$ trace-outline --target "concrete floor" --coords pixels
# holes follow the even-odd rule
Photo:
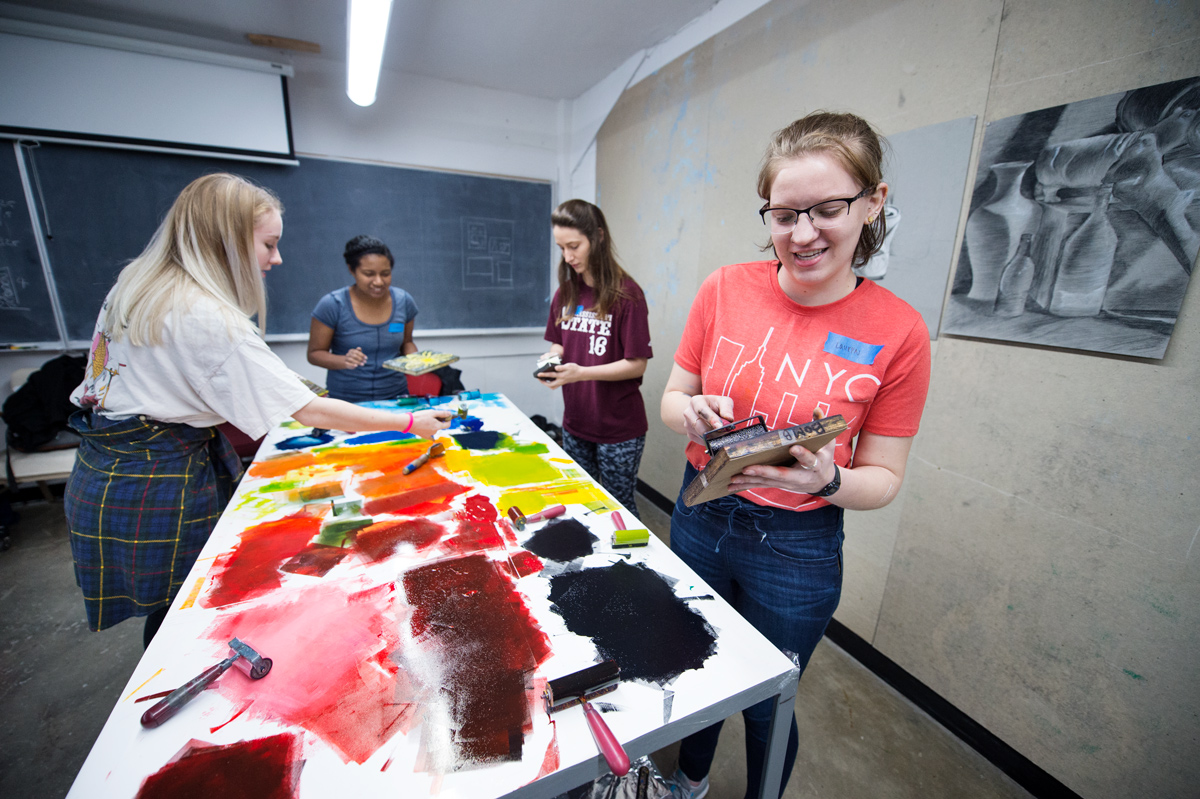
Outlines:
[[[12,549],[0,553],[0,758],[0,797],[64,797],[142,653],[141,620],[129,620],[99,634],[89,633],[74,576],[60,501],[30,503],[16,507],[22,518],[12,531]],[[817,797],[1014,799],[1031,796],[835,646],[823,640],[800,683],[796,705],[801,745],[796,767],[784,796],[790,799]],[[744,793],[743,731],[739,715],[725,725],[711,777],[710,799],[735,799]],[[643,520],[665,540],[669,531],[669,518],[640,497]],[[665,775],[675,770],[674,746],[653,756]]]

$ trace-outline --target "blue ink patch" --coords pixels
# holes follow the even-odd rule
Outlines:
[[[346,440],[342,443],[353,446],[394,441],[400,441],[417,438],[414,434],[395,431],[382,431],[358,436]]]
[[[875,345],[864,343],[848,337],[830,332],[827,337],[824,347],[824,351],[855,363],[866,365],[872,365],[879,352],[883,349],[883,345]]]

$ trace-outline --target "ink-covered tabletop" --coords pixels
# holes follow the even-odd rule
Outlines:
[[[468,413],[437,438],[445,451],[406,475],[401,468],[429,449],[429,442],[400,433],[318,435],[292,421],[270,433],[99,735],[68,796],[179,796],[233,785],[255,796],[552,797],[607,772],[579,707],[548,714],[542,697],[546,683],[611,658],[620,664],[622,681],[616,690],[593,702],[633,759],[649,753],[763,699],[776,696],[779,706],[764,795],[775,795],[799,671],[651,534],[645,547],[613,549],[614,509],[633,527],[633,518],[502,394],[486,394],[469,399],[439,398]],[[235,636],[274,664],[260,680],[232,668],[160,726],[146,729],[138,721],[160,694],[182,685],[228,656]],[[528,516],[560,503],[565,514],[518,529],[507,512],[514,506]]]

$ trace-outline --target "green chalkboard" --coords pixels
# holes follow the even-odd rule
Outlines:
[[[420,307],[416,329],[541,327],[545,323],[551,291],[550,185],[545,183],[310,158],[292,166],[46,143],[34,151],[51,237],[45,241],[69,340],[90,340],[98,308],[121,267],[141,251],[180,190],[195,177],[214,171],[232,171],[274,190],[284,203],[283,264],[268,274],[268,334],[308,333],[312,308],[325,293],[351,282],[341,255],[346,240],[364,232],[386,241],[397,259],[392,283],[411,292]]]
[[[0,345],[25,344],[60,341],[60,336],[55,319],[48,286],[38,253],[33,226],[18,165],[18,155],[12,142],[0,141]]]

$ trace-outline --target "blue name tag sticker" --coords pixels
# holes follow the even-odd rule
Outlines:
[[[829,332],[824,347],[825,352],[859,364],[872,365],[879,352],[883,349],[883,345],[874,345],[858,341],[852,338]]]
[[[404,331],[405,324],[401,323],[394,322],[390,323],[388,328],[389,332],[394,333],[400,333]]]
[[[576,309],[576,315],[581,315],[584,310],[585,310],[583,305],[579,304]]]

